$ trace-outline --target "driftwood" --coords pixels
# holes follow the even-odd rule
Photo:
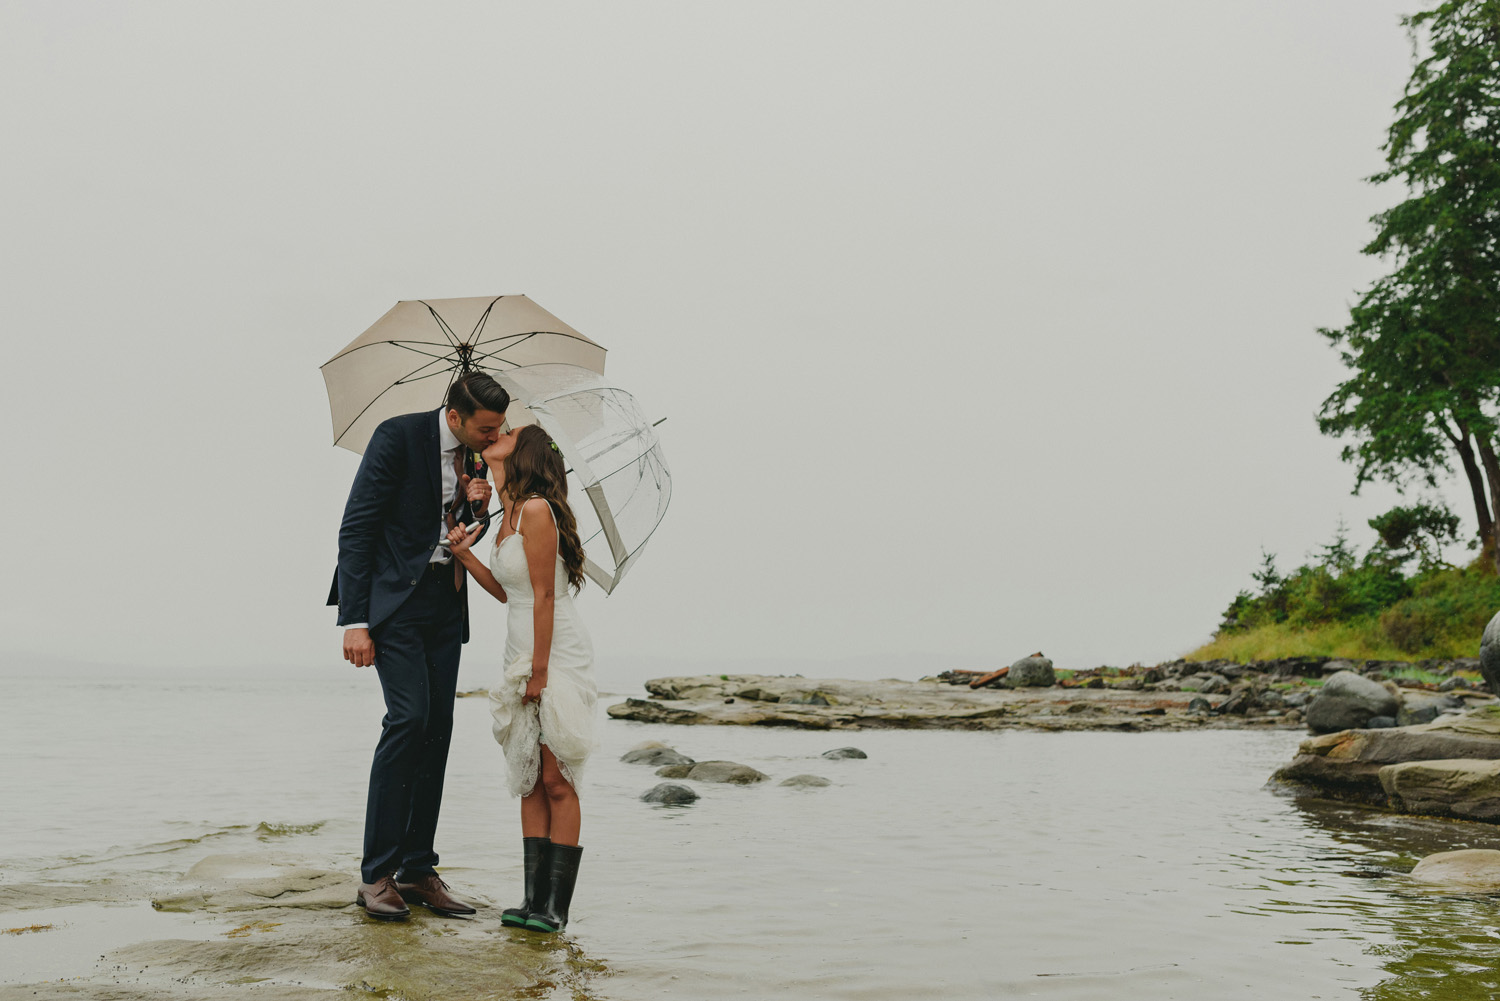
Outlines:
[[[970,689],[976,689],[984,686],[1006,676],[1010,669],[1009,665],[979,677],[969,682]]]

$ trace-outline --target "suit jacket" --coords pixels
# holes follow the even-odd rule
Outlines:
[[[434,553],[443,512],[440,464],[447,459],[439,451],[438,410],[397,416],[381,423],[374,432],[353,481],[340,528],[338,562],[327,604],[338,606],[338,625],[367,621],[372,630],[397,611],[414,590]],[[463,642],[468,641],[467,574],[459,595],[463,608]],[[475,514],[466,500],[458,519],[471,524]],[[471,455],[465,449],[465,471],[472,474]]]

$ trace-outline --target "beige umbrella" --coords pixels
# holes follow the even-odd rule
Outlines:
[[[477,369],[497,376],[519,367],[558,362],[603,374],[606,350],[523,295],[481,297],[401,301],[322,366],[331,411],[335,444],[361,454],[375,429],[384,419],[401,414],[435,409],[443,402],[452,379],[461,373]]]

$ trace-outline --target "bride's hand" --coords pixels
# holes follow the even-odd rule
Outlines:
[[[539,700],[546,686],[547,680],[546,672],[533,671],[529,678],[522,700],[523,704]]]
[[[477,533],[482,526],[482,522],[477,522],[472,526],[466,529],[462,522],[450,531],[448,537],[448,547],[451,553],[456,557],[469,550],[477,537]]]

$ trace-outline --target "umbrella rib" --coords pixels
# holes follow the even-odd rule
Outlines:
[[[418,375],[414,372],[397,380],[393,385],[407,385],[430,378],[453,374],[456,370],[452,368],[443,368],[428,373],[424,375]]]
[[[427,308],[435,321],[455,348],[461,343],[451,329],[447,323],[430,304],[423,300],[416,300]]]
[[[363,344],[347,349],[325,363],[323,367],[348,356],[358,351],[379,346],[391,346],[407,350],[417,350],[409,346],[413,344],[435,347],[443,346],[436,342],[420,341],[404,341],[387,339]]]
[[[430,342],[414,341],[392,341],[381,342],[392,346],[436,359],[450,359],[454,357],[452,352],[441,355],[422,350],[412,345],[419,345],[427,347],[438,347]]]
[[[549,330],[535,330],[528,332],[524,332],[497,336],[494,340],[499,341],[511,338],[528,338],[542,334],[546,334],[584,341],[603,351],[608,350],[580,334]]]
[[[333,444],[337,446],[342,439],[367,411],[387,393],[401,383],[397,382],[384,389],[367,403],[338,436]]]
[[[485,309],[476,323],[474,329],[471,333],[471,339],[470,343],[477,344],[482,330],[486,323],[495,304],[501,300],[505,296],[496,296]]]
[[[499,357],[495,354],[487,352],[482,354],[475,352],[474,359],[476,363],[482,361],[494,361],[498,363],[510,364],[515,368],[524,367],[506,358]]]

